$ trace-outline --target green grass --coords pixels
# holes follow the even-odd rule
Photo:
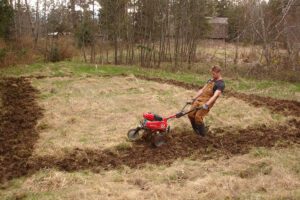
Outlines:
[[[73,76],[77,77],[94,76],[103,76],[107,75],[111,76],[124,75],[141,75],[149,77],[155,77],[165,79],[170,79],[188,83],[198,84],[200,86],[204,85],[206,81],[210,78],[210,74],[200,74],[177,71],[178,72],[173,72],[159,69],[143,68],[135,66],[116,66],[110,65],[98,66],[90,64],[77,62],[60,62],[56,63],[38,63],[31,65],[17,66],[0,69],[0,76],[31,76],[29,75],[38,76]],[[280,81],[263,80],[259,80],[240,78],[235,79],[224,77],[226,84],[226,88],[242,92],[264,96],[269,96],[274,98],[296,100],[300,101],[300,83],[292,83]]]
[[[288,99],[300,101],[300,83],[292,83],[280,81],[261,80],[247,79],[240,78],[237,80],[228,79],[226,82],[229,87],[234,90],[243,92],[247,93],[256,94],[262,96],[269,96],[274,98],[283,99]]]

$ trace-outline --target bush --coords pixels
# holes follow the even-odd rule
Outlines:
[[[4,48],[0,48],[0,61],[3,61],[6,55],[6,49]]]
[[[73,57],[77,55],[77,50],[72,43],[72,41],[67,38],[61,38],[56,40],[54,47],[53,45],[50,49],[50,50],[47,51],[47,61],[54,62],[62,61],[65,60],[69,60]]]
[[[51,48],[49,53],[49,57],[48,58],[50,62],[57,62],[61,60],[59,50],[59,48],[55,46]]]

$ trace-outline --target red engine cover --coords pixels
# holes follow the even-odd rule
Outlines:
[[[150,121],[154,121],[154,114],[152,113],[144,113],[143,115],[144,119],[146,119]]]
[[[152,130],[165,131],[167,127],[168,126],[166,121],[147,121],[145,125],[148,128]]]

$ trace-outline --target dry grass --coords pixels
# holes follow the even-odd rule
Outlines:
[[[241,100],[231,97],[229,98],[221,98],[212,109],[207,117],[207,123],[213,128],[220,128],[225,127],[230,128],[234,130],[236,129],[247,128],[247,127],[261,124],[265,124],[267,126],[271,126],[285,121],[289,117],[284,117],[281,115],[275,114],[271,114],[269,110],[265,108],[256,108],[248,104]]]
[[[79,78],[75,79],[62,78],[48,79],[40,81],[35,81],[34,84],[42,91],[41,98],[41,103],[46,111],[44,119],[40,122],[41,138],[37,146],[36,153],[56,154],[58,149],[77,147],[106,148],[114,146],[122,142],[126,142],[126,134],[129,128],[136,126],[140,119],[143,112],[152,111],[158,113],[165,113],[170,114],[177,111],[177,107],[183,102],[177,101],[181,97],[187,96],[185,90],[167,85],[160,86],[158,83],[151,83],[139,80],[133,78],[91,78],[83,79]],[[172,96],[177,100],[172,100]]]
[[[40,80],[36,80],[32,83],[41,91],[40,103],[45,110],[45,117],[39,122],[40,138],[36,146],[35,155],[56,155],[68,149],[77,147],[82,148],[87,148],[101,149],[114,147],[121,148],[129,146],[126,137],[127,131],[131,128],[136,127],[142,116],[142,113],[150,111],[158,114],[167,115],[176,113],[190,96],[194,95],[195,91],[190,91],[169,85],[139,80],[134,77],[116,77],[112,78],[51,78]],[[272,115],[267,109],[255,108],[238,99],[232,98],[220,98],[206,120],[208,125],[212,128],[228,127],[234,130],[257,124],[262,124],[271,125],[285,120],[284,116],[276,115]],[[184,128],[191,129],[187,118],[171,121],[172,128]]]

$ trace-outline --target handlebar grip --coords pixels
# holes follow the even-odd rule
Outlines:
[[[176,114],[176,118],[179,118],[185,115],[181,112],[180,112]]]

